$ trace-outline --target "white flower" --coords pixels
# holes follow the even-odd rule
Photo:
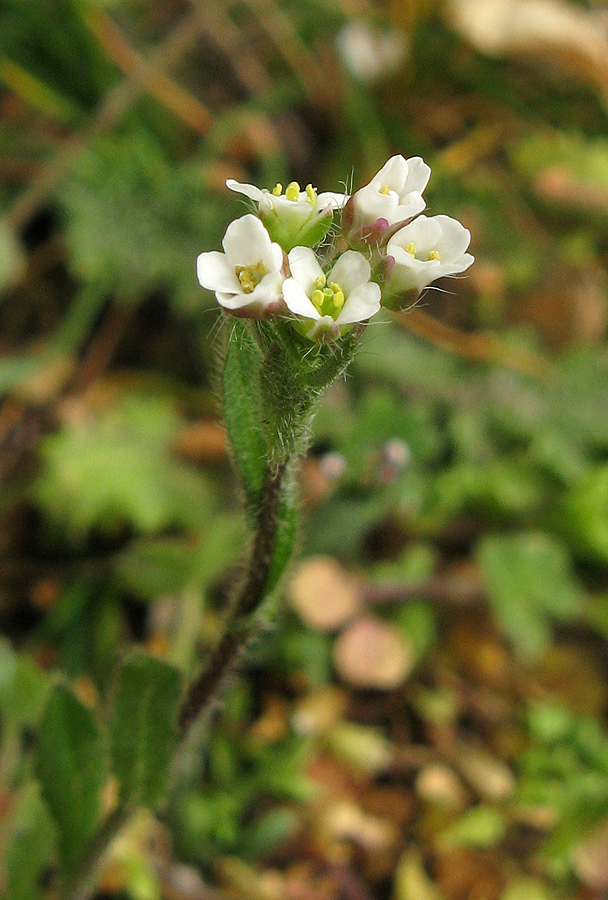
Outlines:
[[[223,240],[224,253],[214,251],[201,253],[197,260],[197,273],[199,282],[203,287],[214,291],[219,304],[231,311],[243,310],[245,314],[262,315],[277,312],[281,307],[283,276],[283,251],[277,243],[273,243],[262,222],[254,215],[248,214],[232,222],[228,227]]]
[[[387,161],[370,183],[357,191],[352,197],[353,229],[371,225],[381,219],[385,220],[389,226],[408,220],[420,213],[426,206],[422,193],[427,185],[430,177],[430,168],[419,156],[407,160],[401,155],[395,155]]]
[[[394,259],[389,284],[389,292],[415,290],[419,292],[425,287],[440,277],[463,272],[474,262],[474,257],[466,252],[471,238],[470,232],[458,221],[444,214],[433,217],[420,216],[396,232],[389,240],[386,248],[387,256]]]
[[[291,182],[283,192],[282,184],[277,184],[273,190],[261,189],[253,185],[239,183],[233,179],[227,179],[226,184],[229,189],[242,194],[258,203],[259,214],[270,234],[287,251],[298,245],[314,246],[324,238],[331,225],[334,210],[342,208],[348,199],[348,195],[330,192],[319,193],[309,184],[303,192],[297,182]]]
[[[380,309],[380,286],[369,281],[371,272],[369,264],[363,255],[353,250],[347,250],[336,262],[327,275],[323,271],[313,251],[305,247],[295,247],[288,255],[291,277],[284,282],[283,288],[285,303],[293,314],[306,320],[301,326],[300,331],[311,339],[325,335],[333,339],[348,329],[343,327],[366,321]]]

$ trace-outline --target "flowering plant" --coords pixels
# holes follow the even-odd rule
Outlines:
[[[439,277],[464,272],[474,260],[467,251],[471,234],[456,220],[444,215],[426,217],[423,195],[431,170],[420,157],[408,160],[399,154],[390,158],[369,183],[350,196],[340,193],[318,193],[310,183],[304,190],[295,182],[269,190],[229,180],[226,186],[252,200],[254,210],[230,223],[223,240],[223,252],[201,252],[196,263],[200,285],[215,292],[217,301],[231,317],[222,375],[224,418],[255,535],[246,577],[231,609],[225,635],[187,694],[182,724],[186,728],[215,698],[223,676],[235,665],[250,636],[259,626],[259,613],[265,597],[273,590],[290,557],[295,526],[294,469],[305,446],[317,398],[350,364],[365,326],[383,307],[394,310],[413,304],[427,286]]]
[[[471,234],[458,221],[442,214],[431,218],[420,214],[426,207],[423,194],[430,178],[430,167],[419,157],[408,159],[395,154],[369,182],[353,194],[318,192],[309,183],[303,192],[295,181],[285,189],[278,183],[272,191],[229,179],[226,186],[254,201],[256,210],[230,223],[223,241],[224,253],[213,251],[201,253],[196,264],[200,285],[215,292],[219,304],[232,314],[257,319],[272,319],[278,327],[290,322],[293,332],[306,340],[325,343],[342,339],[356,325],[362,326],[384,306],[393,310],[409,305],[437,278],[464,272],[475,260],[467,251]]]

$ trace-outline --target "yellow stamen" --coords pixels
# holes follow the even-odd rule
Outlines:
[[[314,284],[315,288],[320,289],[326,286],[326,276],[323,274],[321,275],[315,279]]]
[[[320,313],[324,302],[325,296],[322,290],[317,289],[313,291],[311,296],[311,300],[313,304],[317,309]]]
[[[269,271],[261,260],[255,264],[248,266],[236,266],[235,271],[242,289],[245,294],[252,293],[262,279]]]
[[[431,261],[432,260],[440,260],[440,255],[438,250],[432,250],[428,253],[427,260]]]
[[[339,290],[335,291],[332,298],[336,313],[339,313],[343,307],[345,302],[345,297],[343,291]]]
[[[391,191],[390,187],[388,184],[384,184],[379,190],[379,194],[380,193],[384,195],[389,195]]]
[[[277,197],[281,195],[283,190],[283,187],[281,183],[277,183],[273,189],[272,190],[272,194]]]
[[[293,181],[287,187],[285,191],[285,195],[288,200],[295,202],[299,201],[300,190],[300,186],[297,182]]]
[[[407,253],[413,256],[415,256],[416,252],[416,248],[415,244],[411,243],[407,245],[405,249]]]
[[[335,282],[331,282],[330,284],[330,288],[333,293],[335,293],[342,290],[339,284]]]
[[[312,206],[315,206],[317,201],[316,192],[312,184],[307,184],[305,189],[308,199]]]

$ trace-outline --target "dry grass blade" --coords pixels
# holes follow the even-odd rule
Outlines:
[[[201,102],[152,64],[144,59],[131,45],[109,16],[100,9],[92,9],[87,12],[86,21],[105,51],[124,74],[136,80],[142,88],[153,96],[196,132],[205,134],[214,121],[214,116]]]
[[[143,92],[143,88],[135,75],[131,75],[107,93],[84,127],[65,140],[60,146],[55,156],[44,168],[17,200],[5,220],[5,226],[9,229],[18,230],[26,224],[45,201],[93,137],[108,130],[126,114]],[[185,16],[167,36],[150,54],[146,62],[157,71],[174,64],[194,45],[200,33],[201,27],[198,13],[191,13]]]

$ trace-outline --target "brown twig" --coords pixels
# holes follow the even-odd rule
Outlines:
[[[468,334],[446,324],[417,308],[413,308],[408,311],[395,314],[395,319],[400,326],[418,336],[428,340],[437,346],[468,359],[502,365],[538,379],[545,380],[550,376],[551,367],[548,361],[533,353],[506,344],[493,335],[476,333]]]
[[[444,578],[439,577],[416,582],[401,582],[369,583],[362,588],[362,596],[365,603],[372,605],[385,605],[409,602],[419,600],[428,600],[442,605],[458,607],[466,607],[477,606],[485,600],[485,591],[481,580],[470,578]]]

